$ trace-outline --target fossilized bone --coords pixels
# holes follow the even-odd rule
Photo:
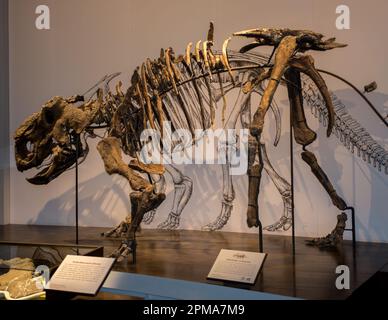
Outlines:
[[[323,40],[323,35],[309,31],[282,29],[255,29],[239,32],[233,36],[253,38],[254,42],[244,47],[238,52],[228,51],[229,37],[224,43],[221,52],[213,51],[213,25],[211,24],[207,40],[197,42],[193,54],[191,42],[187,47],[184,55],[176,57],[172,48],[162,49],[158,59],[148,59],[134,71],[129,88],[123,93],[121,81],[117,84],[115,94],[110,91],[109,84],[118,74],[107,76],[97,85],[86,93],[68,98],[56,97],[45,104],[41,111],[31,116],[20,126],[15,135],[15,155],[17,167],[20,171],[38,167],[45,168],[28,181],[35,184],[46,184],[74,165],[78,158],[85,159],[88,150],[87,137],[100,137],[98,148],[108,174],[118,174],[128,180],[132,190],[130,194],[131,208],[131,224],[119,229],[126,232],[125,239],[113,255],[121,260],[134,250],[136,232],[144,216],[149,213],[148,219],[152,219],[152,214],[165,198],[163,188],[158,188],[155,177],[163,175],[166,169],[163,165],[142,163],[138,157],[142,144],[140,138],[141,132],[148,127],[164,132],[163,124],[165,120],[171,121],[172,129],[187,129],[193,134],[196,128],[207,129],[214,125],[217,106],[221,101],[223,105],[221,110],[223,126],[234,128],[239,117],[250,129],[251,135],[249,142],[249,188],[247,218],[248,226],[252,227],[260,225],[257,200],[263,168],[273,179],[285,202],[285,209],[289,204],[289,192],[286,184],[274,170],[260,140],[267,110],[272,107],[275,115],[279,114],[274,106],[273,98],[279,83],[286,83],[291,105],[292,121],[296,134],[296,142],[306,147],[316,138],[307,125],[304,115],[300,73],[307,75],[317,87],[326,106],[327,136],[331,133],[335,123],[334,107],[330,95],[323,79],[315,68],[312,57],[303,53],[308,50],[326,50],[344,46],[333,39]],[[179,223],[179,216],[191,193],[191,183],[171,166],[170,174],[176,177],[176,187],[174,207],[166,224],[170,227]],[[224,183],[224,208],[220,224],[209,228],[218,228],[226,223],[231,211],[231,205],[234,195],[227,164],[223,169]],[[333,198],[334,191],[330,182],[309,151],[305,151],[304,158],[320,182]],[[235,106],[228,116],[225,112],[228,93],[235,89],[240,90]],[[256,47],[265,45],[274,47],[273,60],[262,55],[248,52]],[[248,116],[250,107],[250,99],[253,94],[261,94],[261,100],[252,117]],[[123,160],[122,151],[133,159],[129,164]],[[280,136],[280,127],[277,121],[276,145]],[[105,129],[104,137],[98,136],[98,129]],[[290,223],[288,219],[281,226],[288,229]],[[232,144],[225,148],[234,148]]]
[[[343,239],[343,235],[346,228],[347,215],[343,212],[337,216],[337,223],[335,227],[330,234],[329,234],[325,237],[319,238],[315,238],[311,240],[306,241],[308,245],[318,246],[322,248],[331,248],[337,244]]]
[[[0,293],[3,293],[9,296],[10,299],[21,299],[38,295],[43,293],[43,285],[39,287],[36,283],[41,283],[42,279],[37,277],[35,274],[35,268],[34,264],[32,260],[28,258],[14,258],[10,260],[4,260],[0,259]],[[9,269],[3,274],[2,269],[3,267]]]

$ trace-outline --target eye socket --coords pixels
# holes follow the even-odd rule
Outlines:
[[[44,106],[42,110],[42,120],[47,123],[46,124],[50,126],[54,124],[60,117],[63,111],[63,107],[62,103],[63,99],[59,97],[55,98],[57,99],[52,99],[52,103],[51,101]]]
[[[44,113],[44,118],[46,122],[46,123],[50,125],[54,123],[55,119],[54,114],[54,112],[48,108],[47,108]]]

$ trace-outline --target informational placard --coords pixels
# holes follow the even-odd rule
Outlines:
[[[107,258],[87,256],[67,255],[54,274],[47,284],[46,289],[49,290],[61,291],[87,295],[96,295],[104,282],[113,266],[115,259],[111,258]]]
[[[267,253],[262,253],[252,252],[221,249],[219,254],[208,275],[208,279],[212,279],[254,284],[258,274],[265,260]]]

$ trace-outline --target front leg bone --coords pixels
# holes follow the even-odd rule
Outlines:
[[[113,253],[113,256],[117,257],[119,262],[131,252],[133,252],[133,245],[135,245],[135,234],[139,227],[143,217],[146,212],[156,209],[165,198],[165,194],[163,192],[157,193],[154,191],[155,187],[141,176],[135,172],[123,161],[121,152],[119,139],[112,137],[107,137],[100,141],[97,148],[104,162],[106,172],[111,175],[114,174],[118,174],[127,179],[131,187],[135,191],[130,194],[132,219],[126,234],[126,240],[124,240],[120,248]]]
[[[256,137],[256,139],[259,137],[263,129],[265,116],[268,109],[271,104],[273,97],[281,79],[296,48],[296,38],[292,36],[285,36],[281,41],[275,55],[275,62],[271,73],[271,77],[261,99],[259,107],[255,114],[254,113],[252,124],[250,130],[252,135]]]
[[[105,167],[106,172],[110,175],[114,174],[118,174],[125,178],[129,181],[130,185],[133,190],[152,190],[153,186],[147,181],[142,177],[136,173],[123,161],[120,146],[120,140],[114,137],[107,137],[102,140],[98,143],[97,148],[103,160]]]
[[[103,232],[101,235],[105,237],[116,238],[120,238],[124,236],[129,228],[129,226],[131,222],[131,215],[128,215],[125,219],[124,221],[123,221],[117,226],[111,229],[106,232]]]

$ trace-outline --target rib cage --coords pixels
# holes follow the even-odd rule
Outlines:
[[[235,88],[241,84],[240,79],[240,74],[250,70],[253,67],[259,67],[266,63],[266,57],[261,55],[249,54],[243,54],[233,51],[228,51],[228,58],[231,68],[246,67],[247,69],[240,72],[235,72],[233,79],[235,85],[232,87],[232,81],[225,68],[219,68],[211,69],[210,73],[204,67],[204,62],[197,62],[193,58],[192,67],[192,74],[189,73],[186,66],[181,62],[174,63],[174,67],[179,70],[180,79],[175,84],[179,94],[189,111],[189,117],[185,117],[178,95],[174,93],[174,85],[169,83],[167,88],[163,91],[159,93],[165,106],[167,111],[169,111],[172,123],[175,128],[179,128],[190,129],[190,121],[195,129],[208,129],[211,125],[211,114],[219,109],[220,101],[224,93],[231,89]],[[205,121],[201,121],[201,113],[203,110],[205,117]],[[218,51],[214,51],[215,56],[223,54]],[[195,84],[199,90],[196,93]],[[201,110],[201,105],[205,109]],[[163,117],[167,118],[166,113]],[[198,100],[202,99],[202,103]]]
[[[246,71],[253,72],[267,61],[265,56],[252,54],[243,54],[231,51],[228,52],[228,62],[232,68],[237,68],[232,78],[224,64],[220,62],[221,52],[214,51],[213,56],[219,61],[207,67],[202,53],[198,59],[192,53],[190,69],[182,56],[175,58],[172,48],[162,51],[160,59],[148,60],[133,72],[131,84],[125,94],[120,93],[116,88],[116,94],[112,94],[109,90],[105,97],[106,101],[100,113],[100,118],[95,122],[99,125],[104,124],[112,129],[111,133],[120,139],[122,143],[123,151],[127,154],[133,155],[134,150],[138,151],[141,149],[140,134],[148,125],[162,132],[162,120],[170,120],[173,130],[182,129],[189,129],[193,134],[195,129],[206,129],[210,128],[215,117],[215,113],[219,109],[220,101],[229,90],[239,87]],[[119,121],[113,121],[115,114]],[[136,121],[130,118],[135,116],[137,117]]]
[[[159,86],[157,94],[161,96],[164,107],[163,117],[170,119],[175,129],[190,129],[190,121],[195,129],[207,129],[211,127],[210,118],[213,107],[216,112],[222,95],[221,83],[224,91],[241,85],[239,79],[243,73],[255,67],[259,68],[267,65],[269,57],[258,53],[241,53],[228,49],[228,59],[232,69],[241,68],[238,72],[234,72],[234,87],[231,86],[231,79],[226,69],[218,68],[220,78],[214,72],[211,79],[209,72],[193,59],[193,74],[189,73],[181,61],[173,63],[179,71],[180,79],[175,84],[182,101],[178,101],[178,95],[173,93],[173,83],[164,78],[165,83]],[[383,167],[386,174],[388,174],[388,153],[379,143],[375,141],[365,128],[347,112],[346,107],[336,95],[331,92],[331,96],[335,111],[334,133],[341,143],[352,153],[357,149],[357,155],[369,164],[381,171]],[[310,106],[312,113],[325,128],[327,125],[327,111],[324,100],[313,82],[306,77],[302,77],[304,102]],[[118,96],[110,93],[102,111],[104,122],[110,125],[113,115],[122,101]],[[120,138],[123,144],[123,150],[127,152],[133,131],[129,129],[129,120],[127,116],[124,122],[125,127]],[[135,107],[136,113],[146,113],[146,104],[140,105],[137,100],[131,97],[130,105]],[[150,84],[151,80],[147,85],[150,99],[154,99],[156,92]],[[182,107],[182,102],[189,110],[189,118],[185,117]],[[205,116],[205,122],[201,121],[201,111]],[[161,129],[159,123],[155,120],[156,129]],[[140,142],[136,141],[137,149],[140,150]],[[195,91],[194,82],[196,82],[199,90]],[[220,51],[214,51],[214,55],[221,55]],[[202,103],[198,100],[202,98]]]

